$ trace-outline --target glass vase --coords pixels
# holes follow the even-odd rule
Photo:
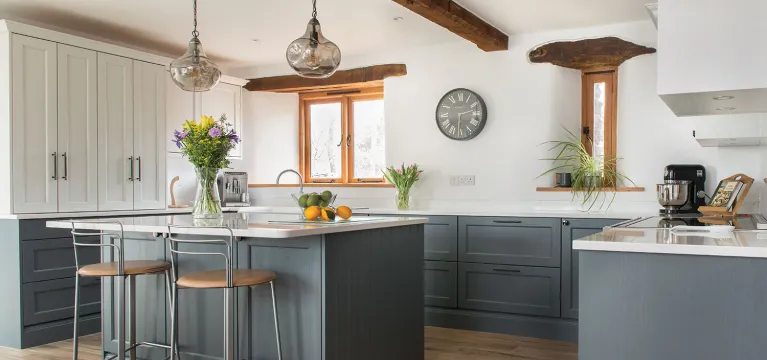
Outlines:
[[[396,205],[398,210],[409,210],[410,208],[411,199],[410,194],[410,189],[406,189],[408,190],[397,190],[396,195]]]
[[[192,213],[193,219],[218,219],[223,217],[219,193],[217,183],[217,177],[220,169],[214,168],[195,168],[198,183],[195,200]]]

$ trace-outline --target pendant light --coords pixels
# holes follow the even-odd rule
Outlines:
[[[170,67],[171,78],[183,90],[194,92],[202,92],[210,90],[219,83],[221,76],[221,72],[215,63],[209,60],[203,49],[202,44],[198,38],[199,34],[197,30],[197,0],[194,0],[194,29],[192,33],[193,37],[188,45],[187,51],[179,58],[171,62]]]
[[[305,34],[291,43],[286,52],[286,57],[289,64],[296,72],[299,76],[310,78],[327,78],[334,74],[340,65],[341,57],[341,52],[337,45],[325,38],[322,33],[320,24],[317,18],[316,0],[313,0],[313,10],[312,17],[307,26]]]

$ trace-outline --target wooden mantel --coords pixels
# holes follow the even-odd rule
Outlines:
[[[250,91],[285,92],[322,91],[353,87],[361,87],[380,86],[383,80],[390,77],[403,76],[407,74],[407,68],[405,64],[386,64],[339,71],[328,78],[320,79],[305,78],[297,75],[280,76],[250,79],[244,88]]]
[[[457,4],[452,0],[392,0],[457,35],[473,43],[486,52],[508,50],[508,44],[509,40],[508,35],[478,17],[463,7]]]

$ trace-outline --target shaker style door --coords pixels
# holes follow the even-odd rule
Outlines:
[[[163,66],[134,60],[134,118],[133,127],[134,139],[133,152],[135,165],[134,198],[134,209],[138,210],[151,209],[164,209],[166,205],[166,160],[165,147],[166,137],[165,130],[166,114],[165,87],[167,74]]]
[[[134,122],[133,60],[126,58],[102,53],[98,53],[98,130],[99,134],[98,143],[98,210],[102,211],[123,210],[134,210],[134,185],[136,174],[136,165],[133,153],[134,147]]]
[[[222,82],[212,89],[202,94],[202,115],[213,116],[217,121],[223,113],[226,115],[227,123],[231,124],[239,135],[242,136],[241,103],[241,87],[239,86]],[[242,144],[238,144],[229,154],[229,157],[240,158],[242,155]]]
[[[58,181],[57,162],[58,158],[57,145],[57,43],[14,34],[11,37],[11,70],[12,162],[12,195],[4,194],[0,196],[13,196],[13,213],[53,213],[58,211]]]
[[[59,212],[98,211],[98,131],[97,106],[98,98],[97,79],[98,69],[97,52],[76,47],[58,44],[58,161],[59,197]]]

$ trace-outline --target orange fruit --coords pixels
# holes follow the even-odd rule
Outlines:
[[[306,219],[310,220],[314,220],[320,217],[321,215],[321,211],[319,207],[313,206],[309,206],[311,207],[307,207],[304,211],[304,215]]]
[[[349,219],[352,215],[352,211],[349,207],[345,206],[339,206],[337,209],[337,215],[342,218],[345,219]]]
[[[336,215],[333,209],[329,207],[326,207],[321,209],[321,218],[327,221],[334,221],[336,216]]]

